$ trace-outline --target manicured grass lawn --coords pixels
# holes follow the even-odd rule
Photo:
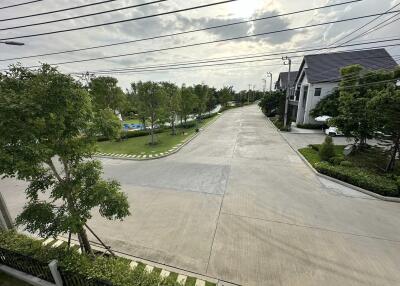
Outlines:
[[[132,119],[130,120],[125,120],[124,119],[123,124],[141,124],[142,122],[138,119]]]
[[[313,145],[313,147],[299,149],[299,152],[306,158],[309,163],[315,167],[318,172],[338,179],[373,192],[386,196],[398,197],[400,190],[400,162],[396,162],[396,169],[390,173],[384,173],[384,167],[388,159],[379,147],[371,147],[361,151],[357,151],[346,157],[343,156],[343,148],[346,146],[334,145],[335,157],[326,162],[322,161],[317,150],[321,145]]]
[[[104,153],[118,154],[139,155],[148,155],[153,154],[164,153],[172,148],[178,144],[186,140],[195,133],[195,128],[189,128],[187,129],[177,129],[177,135],[171,135],[171,130],[169,129],[162,133],[156,134],[154,135],[158,144],[152,145],[149,144],[151,137],[149,136],[144,136],[126,139],[119,141],[107,141],[98,143],[98,148],[99,152]],[[203,120],[199,125],[200,128],[205,125],[209,122],[215,119],[215,117],[211,117]]]
[[[6,273],[0,272],[0,285],[3,286],[29,286],[31,285],[24,282],[23,282],[5,274]]]

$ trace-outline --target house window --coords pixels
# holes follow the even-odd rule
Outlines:
[[[320,96],[321,94],[321,88],[315,88],[314,96]]]

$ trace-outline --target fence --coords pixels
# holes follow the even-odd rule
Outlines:
[[[57,266],[57,263],[52,267],[48,264],[40,261],[29,256],[23,255],[0,247],[0,263],[7,266],[54,284],[57,286],[112,286],[113,284],[107,281],[103,281],[95,278],[89,278],[75,272],[67,271]],[[51,267],[53,271],[51,271]]]
[[[0,248],[0,263],[20,271],[50,282],[55,283],[54,279],[49,268],[47,263],[44,263],[35,259],[31,257],[20,254],[15,252]]]
[[[89,279],[86,277],[78,273],[74,273],[69,271],[61,270],[63,269],[58,269],[59,272],[63,283],[63,286],[110,286],[114,285],[110,282],[97,279],[93,278]]]

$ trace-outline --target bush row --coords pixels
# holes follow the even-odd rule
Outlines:
[[[326,162],[318,162],[313,165],[318,172],[332,177],[376,193],[384,196],[397,197],[399,196],[399,187],[395,180],[385,176],[381,175],[372,174],[366,170],[356,167],[351,167],[347,166],[341,162],[341,165],[332,165]]]
[[[43,246],[40,241],[12,231],[0,231],[0,247],[12,251],[29,256],[45,263],[49,263],[52,260],[57,259],[62,269],[83,275],[87,277],[91,277],[112,282],[115,286],[154,286],[159,285],[176,286],[180,284],[167,278],[162,280],[158,273],[148,273],[144,271],[144,267],[138,267],[132,270],[129,265],[130,261],[123,258],[112,258],[104,256],[99,256],[94,259],[84,254],[80,254],[75,250],[69,250],[65,247],[54,248],[50,246]]]
[[[297,124],[296,127],[303,129],[320,129],[328,127],[326,125],[318,124]]]

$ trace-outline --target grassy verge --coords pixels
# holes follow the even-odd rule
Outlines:
[[[151,139],[149,135],[148,136],[144,136],[126,139],[119,141],[110,141],[98,142],[98,150],[103,153],[137,155],[149,155],[153,154],[164,153],[171,149],[175,146],[189,139],[196,131],[196,127],[192,127],[188,128],[177,128],[177,135],[171,135],[171,129],[167,129],[162,132],[154,135],[158,144],[150,145],[149,143]],[[203,119],[199,124],[199,128],[204,126],[211,121],[215,119],[215,116]]]
[[[377,148],[372,147],[363,151],[358,151],[347,157],[342,156],[344,146],[336,145],[335,147],[335,156],[331,158],[328,162],[321,160],[318,150],[321,145],[311,145],[310,147],[299,149],[299,151],[316,170],[321,173],[373,192],[385,196],[396,197],[400,196],[400,168],[389,174],[382,172],[382,166],[385,162],[385,158],[380,150]]]

